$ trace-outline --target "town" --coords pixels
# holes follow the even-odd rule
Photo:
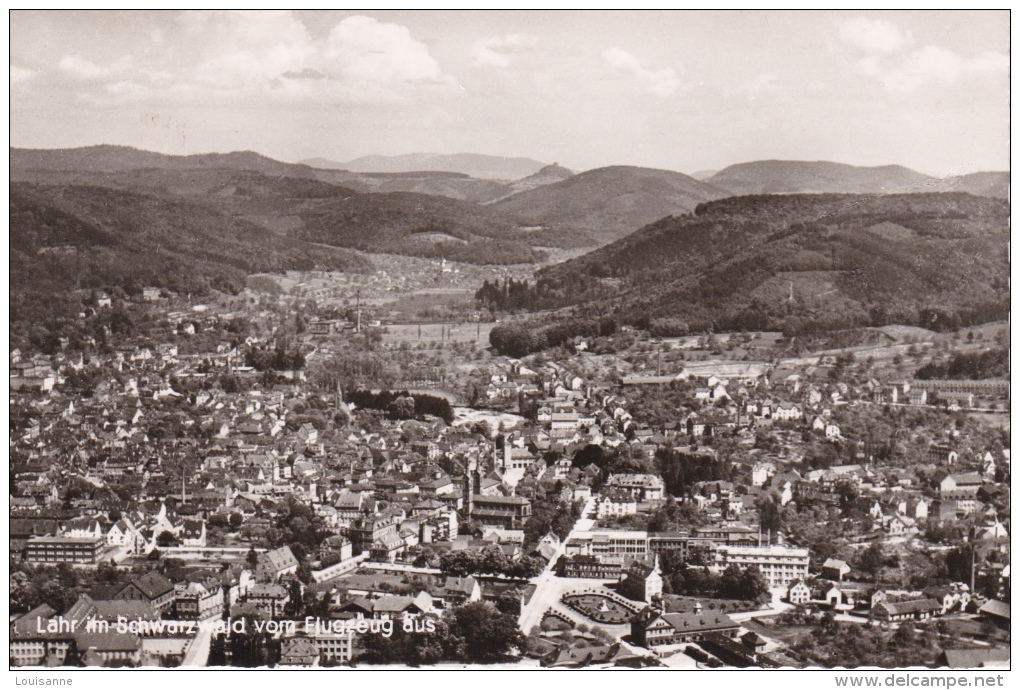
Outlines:
[[[159,288],[80,290],[79,340],[39,338],[34,348],[10,352],[11,666],[305,667],[484,663],[552,667],[783,668],[901,666],[968,668],[1008,662],[1010,632],[1009,379],[918,376],[920,369],[1009,350],[1008,326],[1002,322],[942,331],[892,325],[803,338],[765,331],[677,335],[605,321],[594,336],[574,336],[555,348],[516,358],[500,352],[498,332],[516,320],[474,299],[483,279],[506,280],[524,272],[395,256],[372,273],[296,272],[251,276],[241,294],[183,295]]]

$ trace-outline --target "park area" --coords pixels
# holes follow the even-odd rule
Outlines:
[[[592,594],[567,596],[562,599],[564,604],[597,623],[612,625],[627,624],[635,613],[620,604],[607,597]]]

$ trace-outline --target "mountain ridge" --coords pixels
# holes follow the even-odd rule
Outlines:
[[[10,166],[12,171],[45,170],[73,170],[81,172],[112,173],[151,168],[177,170],[207,168],[226,168],[256,171],[269,175],[315,178],[315,170],[309,166],[282,162],[253,151],[242,151],[181,155],[165,154],[124,146],[104,145],[67,149],[36,149],[10,148]]]
[[[852,193],[921,193],[933,191],[964,191],[1004,199],[1008,193],[1008,175],[997,171],[981,172],[955,177],[941,178],[929,176],[901,165],[857,166],[829,161],[807,161],[771,159],[733,164],[706,178],[706,182],[737,196],[756,194]]]
[[[528,157],[508,157],[471,153],[444,154],[428,153],[412,153],[392,156],[376,155],[363,156],[343,163],[321,158],[307,159],[303,163],[315,163],[315,167],[326,169],[339,169],[363,173],[393,173],[427,171],[460,172],[479,179],[491,179],[509,181],[517,180],[533,174],[546,165]]]

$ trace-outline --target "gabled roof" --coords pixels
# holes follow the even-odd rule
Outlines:
[[[281,645],[281,665],[300,665],[309,666],[314,664],[318,658],[318,650],[312,641],[303,637],[284,638]]]
[[[373,612],[375,603],[374,601],[364,597],[356,597],[346,601],[338,607],[340,611],[346,611],[359,610],[366,614],[370,614]]]
[[[260,583],[253,586],[248,597],[283,598],[288,596],[287,589],[281,585],[273,583]]]
[[[907,614],[940,611],[943,604],[932,599],[920,599],[900,602],[893,602],[883,601],[875,607],[884,607],[887,612],[891,615]]]
[[[38,628],[42,627],[39,622],[47,620],[56,614],[56,610],[45,604],[38,606],[22,616],[14,620],[11,624],[11,635],[33,635],[38,634]]]
[[[114,624],[121,616],[129,621],[142,620],[155,620],[159,617],[149,602],[138,600],[94,600],[95,610],[95,617],[100,620],[105,620]]]
[[[983,477],[978,472],[967,472],[965,473],[953,474],[951,475],[957,486],[975,486],[983,484]]]
[[[984,613],[999,618],[1010,619],[1010,604],[996,600],[990,600],[979,609],[979,613]]]
[[[141,649],[141,639],[133,632],[122,633],[112,632],[92,633],[79,632],[75,636],[78,650],[82,652],[93,650],[97,652],[133,652]]]
[[[686,633],[701,632],[738,627],[738,623],[732,620],[727,614],[720,612],[711,612],[707,613],[670,613],[662,614],[661,617],[679,633]]]
[[[446,591],[459,594],[470,595],[477,585],[477,581],[472,577],[456,577],[448,576],[442,588]]]
[[[406,611],[410,606],[418,604],[417,597],[393,595],[385,595],[373,602],[373,611],[379,613],[400,613]]]
[[[979,668],[989,666],[1001,666],[1010,662],[1010,649],[988,648],[980,648],[976,649],[969,649],[945,650],[944,654],[947,666],[952,669]]]
[[[260,562],[265,562],[276,573],[291,567],[295,567],[299,564],[297,559],[288,546],[285,546],[263,554],[259,558]]]

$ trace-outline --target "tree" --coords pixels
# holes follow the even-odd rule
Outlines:
[[[171,532],[167,531],[163,531],[157,536],[156,541],[157,545],[164,548],[169,547],[178,546],[180,543],[177,537]]]
[[[287,616],[296,618],[301,614],[304,608],[303,595],[303,588],[300,579],[291,579],[286,585],[289,597],[283,613]]]
[[[412,419],[415,415],[415,398],[408,396],[402,396],[397,398],[388,406],[387,411],[391,419],[400,420]]]
[[[523,648],[524,638],[519,629],[516,617],[500,611],[490,602],[474,602],[453,609],[453,618],[461,636],[464,640],[465,661],[479,663],[495,662],[505,659],[513,650]]]
[[[490,332],[490,345],[501,354],[512,357],[523,357],[542,348],[545,344],[533,329],[517,324],[507,324],[494,327]]]
[[[836,494],[840,497],[840,505],[844,512],[848,511],[854,504],[860,496],[860,491],[855,483],[846,479],[841,479],[836,482],[834,489]]]
[[[521,612],[521,594],[516,590],[508,590],[501,593],[495,601],[496,606],[502,613],[516,617],[519,617]]]
[[[413,632],[406,631],[401,621],[397,620],[392,634],[389,638],[382,635],[367,635],[362,638],[363,650],[358,660],[369,663],[399,663],[414,667],[433,664],[443,661],[451,661],[464,660],[464,642],[454,624],[449,621],[448,617],[442,618],[429,614],[410,622],[414,627]]]
[[[858,569],[865,573],[870,574],[873,580],[877,582],[881,573],[885,560],[882,546],[880,542],[873,542],[858,555],[856,565]]]
[[[760,524],[763,530],[767,530],[771,536],[780,529],[783,523],[781,507],[779,506],[771,495],[763,495],[754,501],[758,511]]]
[[[742,598],[741,593],[743,581],[743,573],[740,567],[735,564],[729,564],[722,574],[719,586],[719,596],[723,598],[737,599]]]
[[[958,582],[970,583],[972,575],[972,567],[974,560],[973,548],[969,543],[947,551],[945,558],[945,566],[948,576],[951,581]]]
[[[741,598],[761,603],[768,601],[771,597],[771,593],[769,589],[768,584],[764,576],[756,565],[751,565],[744,570],[741,577],[741,587],[740,585]]]
[[[38,588],[32,583],[24,572],[16,571],[11,573],[9,580],[10,586],[10,595],[9,604],[12,611],[19,612],[26,612],[38,605]]]

